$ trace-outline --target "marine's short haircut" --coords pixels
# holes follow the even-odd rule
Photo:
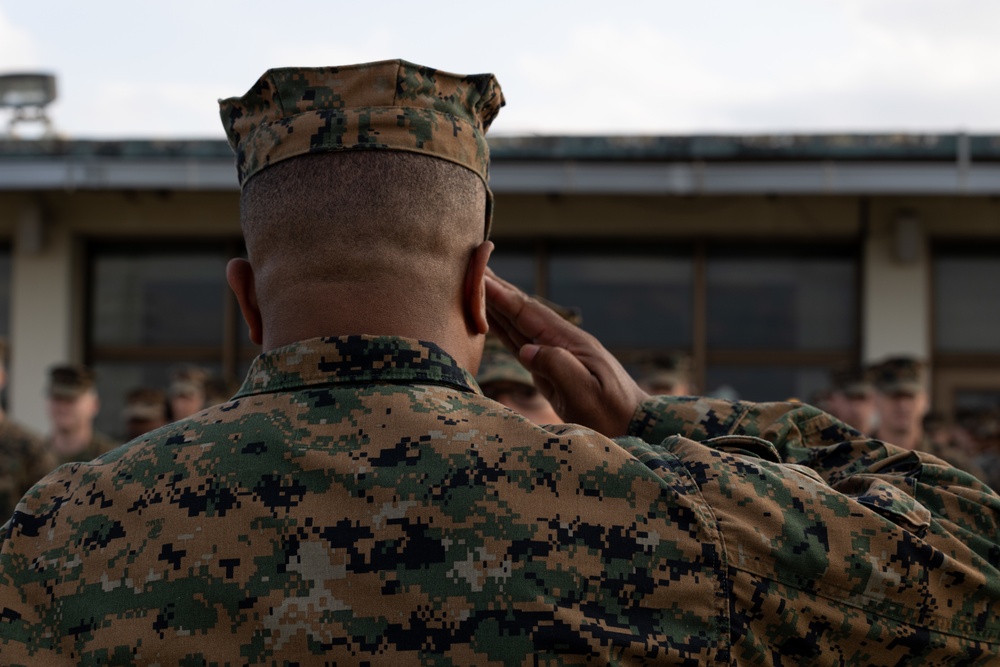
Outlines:
[[[480,178],[468,169],[440,159],[405,152],[375,151],[300,156],[266,168],[244,185],[241,201],[241,220],[250,260],[258,271],[274,263],[288,271],[333,280],[367,283],[387,277],[384,272],[409,275],[432,273],[445,280],[456,263],[482,241],[486,190]]]

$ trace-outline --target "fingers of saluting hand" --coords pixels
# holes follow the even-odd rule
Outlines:
[[[557,313],[536,300],[529,297],[518,288],[503,280],[488,269],[486,282],[487,298],[487,311],[491,326],[504,342],[516,350],[529,343],[567,348],[583,343],[590,336],[574,325],[568,322]]]
[[[635,409],[645,395],[611,354],[592,336],[562,318],[559,314],[488,271],[486,283],[488,316],[491,328],[532,374],[538,387],[564,419],[589,426],[611,437],[623,434]]]
[[[490,327],[490,331],[497,335],[504,344],[515,353],[524,345],[531,340],[519,331],[514,324],[518,314],[524,305],[522,299],[526,297],[515,288],[497,277],[491,270],[487,269],[486,291],[487,295],[487,315]]]

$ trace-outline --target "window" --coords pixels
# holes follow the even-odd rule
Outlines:
[[[810,255],[798,253],[793,255],[748,254],[725,249],[708,255],[707,271],[708,344],[710,348],[743,349],[840,350],[853,347],[857,329],[855,266],[849,256]]]
[[[932,396],[936,410],[958,421],[974,431],[981,426],[993,423],[1000,412],[1000,294],[996,287],[1000,282],[1000,246],[980,243],[974,246],[960,242],[936,241],[933,245],[932,283],[934,364]]]
[[[855,253],[850,247],[792,248],[777,250],[771,248],[708,246],[706,262],[706,390],[758,401],[797,399],[810,402],[819,390],[827,386],[829,367],[850,362],[858,357],[857,343],[859,324],[857,265]]]
[[[172,367],[189,362],[201,366],[233,388],[237,388],[258,348],[250,343],[245,326],[225,278],[225,268],[228,258],[244,254],[241,241],[178,246],[159,244],[94,244],[89,250],[89,304],[87,314],[87,363],[95,370],[102,406],[96,428],[113,436],[120,436],[124,428],[120,418],[126,392],[138,386],[166,388]]]
[[[619,349],[652,348],[688,348],[692,341],[692,321],[693,275],[691,258],[661,254],[614,251],[600,253],[594,250],[557,250],[552,253],[549,262],[549,298],[558,304],[582,309],[583,328],[594,334],[606,347]]]
[[[957,248],[945,249],[934,258],[934,304],[935,346],[938,351],[963,353],[978,352],[1000,352],[1000,252],[966,251]]]
[[[823,366],[801,366],[795,365],[783,366],[775,364],[760,363],[754,364],[748,363],[743,365],[710,365],[706,373],[705,385],[711,395],[723,398],[763,401],[783,401],[793,399],[811,403],[818,392],[829,386],[829,379],[830,368]]]
[[[821,248],[714,244],[707,241],[666,245],[604,242],[591,244],[550,241],[536,245],[534,253],[520,245],[517,273],[543,276],[538,292],[560,305],[581,309],[584,328],[599,338],[633,373],[639,372],[643,359],[679,352],[690,354],[695,364],[695,385],[703,393],[761,401],[797,398],[807,401],[827,385],[831,367],[857,361],[859,354],[859,317],[858,252],[856,245],[825,245]],[[496,255],[510,264],[512,259],[501,240]],[[505,268],[493,264],[502,276]]]
[[[173,253],[157,251],[106,251],[95,258],[93,288],[91,342],[97,348],[132,346],[220,346],[223,340],[226,292],[225,271],[226,259],[219,252],[207,250],[200,252]]]

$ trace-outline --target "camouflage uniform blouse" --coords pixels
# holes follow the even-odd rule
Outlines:
[[[653,398],[636,413],[629,437],[610,440],[578,425],[540,428],[482,396],[467,372],[437,346],[400,339],[355,337],[307,340],[260,356],[238,396],[227,403],[149,434],[92,462],[62,467],[28,493],[7,529],[0,554],[0,664],[216,665],[657,663],[675,665],[794,665],[995,664],[1000,645],[1000,501],[974,479],[931,458],[872,442],[812,407],[792,404],[759,405],[702,399]]]

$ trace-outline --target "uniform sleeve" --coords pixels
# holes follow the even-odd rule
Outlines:
[[[976,478],[927,453],[906,450],[868,437],[819,409],[800,403],[755,403],[691,397],[678,398],[661,396],[648,399],[636,412],[628,433],[654,445],[676,434],[712,446],[712,439],[739,443],[738,436],[770,443],[776,461],[817,478],[838,492],[863,503],[897,524],[922,534],[931,525],[964,542],[995,569],[1000,569],[1000,497]]]

